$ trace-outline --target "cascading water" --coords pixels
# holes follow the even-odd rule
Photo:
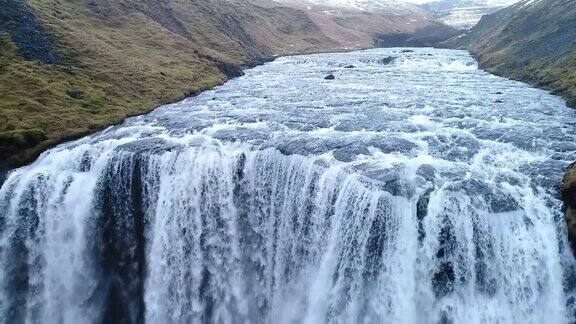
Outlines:
[[[380,49],[361,52],[290,57],[247,71],[247,75],[193,98],[157,109],[152,114],[129,119],[122,125],[52,149],[30,165],[11,172],[0,190],[0,321],[42,323],[148,322],[281,323],[363,322],[368,323],[560,323],[573,321],[575,264],[567,243],[560,202],[556,197],[556,187],[566,166],[576,159],[576,116],[557,98],[531,87],[482,72],[468,55],[461,51]],[[336,81],[322,80],[327,73],[335,73]]]

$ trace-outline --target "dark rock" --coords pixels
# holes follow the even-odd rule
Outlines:
[[[35,60],[49,64],[62,64],[62,60],[54,49],[53,42],[50,36],[46,33],[33,12],[28,7],[24,1],[18,0],[12,1],[0,1],[0,33],[5,32],[9,34],[11,39],[18,48],[20,55],[27,60]]]
[[[423,165],[417,170],[416,174],[420,176],[427,181],[431,182],[434,181],[435,177],[435,170],[433,166],[429,165]]]
[[[323,78],[326,80],[334,80],[335,78],[336,77],[332,74],[330,74],[325,77]]]
[[[379,60],[379,63],[384,65],[388,65],[392,63],[396,58],[391,56],[389,56],[384,58],[383,58]]]
[[[84,91],[72,89],[68,90],[67,89],[66,93],[68,96],[74,99],[82,99],[84,95]]]
[[[418,199],[417,204],[417,208],[418,230],[418,238],[420,242],[424,239],[425,235],[425,229],[424,231],[423,221],[426,216],[428,212],[428,207],[430,199],[430,197],[433,191],[434,190],[430,188]]]
[[[360,143],[356,144],[357,143],[350,145],[334,150],[333,154],[336,159],[343,162],[350,162],[354,160],[356,156],[361,154],[368,155],[369,153],[368,148]]]
[[[239,77],[244,75],[244,73],[241,67],[230,63],[224,62],[216,62],[216,65],[219,70],[225,75],[229,78],[234,78]]]
[[[413,53],[414,51],[415,50],[405,49],[400,52],[405,53]]]
[[[568,237],[573,253],[576,251],[576,166],[573,164],[564,177],[563,182],[561,189],[561,196],[564,204],[565,216],[565,220],[567,224],[568,232]]]
[[[449,262],[443,262],[440,266],[437,272],[433,276],[432,280],[432,284],[435,295],[439,298],[446,296],[454,291],[454,285],[456,277],[453,264]]]
[[[343,68],[350,69],[355,68],[355,66],[353,65],[347,65]]]

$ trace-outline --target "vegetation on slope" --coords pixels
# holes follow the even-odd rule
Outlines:
[[[0,25],[0,117],[0,161],[12,165],[29,161],[45,148],[63,140],[83,135],[121,121],[124,117],[145,113],[160,104],[176,100],[222,83],[228,78],[241,74],[241,67],[278,53],[314,51],[335,46],[304,14],[292,9],[262,8],[245,1],[209,0],[205,1],[67,0],[30,0],[25,3],[21,1],[2,0],[2,11],[12,23]],[[55,54],[45,61],[41,56],[48,51],[46,39],[51,39],[51,46]],[[34,24],[33,31],[21,29]]]
[[[455,40],[451,40],[452,45],[467,48],[472,54],[476,56],[482,67],[493,73],[526,82],[549,90],[566,98],[569,106],[576,107],[576,3],[572,0],[524,0],[516,4],[490,15],[484,16],[478,24],[470,32]]]

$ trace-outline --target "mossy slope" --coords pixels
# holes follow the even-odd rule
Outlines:
[[[523,0],[516,4],[490,15],[484,16],[478,24],[469,32],[463,36],[449,41],[448,45],[468,49],[478,60],[482,67],[493,73],[514,79],[524,81],[549,90],[566,98],[569,106],[576,107],[576,2],[572,0]]]
[[[169,0],[138,1],[134,0],[2,0],[3,9],[13,9],[8,19],[16,20],[26,16],[27,21],[13,21],[0,27],[0,165],[17,165],[31,160],[45,148],[66,139],[83,135],[121,121],[125,117],[145,113],[154,107],[212,87],[240,74],[242,66],[254,64],[275,54],[316,51],[336,46],[334,42],[324,36],[305,14],[293,9],[259,6],[248,1],[205,0],[201,1]],[[30,21],[39,23],[33,32],[18,30],[18,26],[30,25]],[[50,61],[39,59],[48,49],[55,53]],[[46,39],[51,40],[50,49],[46,47]],[[22,47],[31,55],[31,59],[24,54]]]
[[[255,65],[279,55],[350,49],[349,44],[327,36],[309,14],[298,8],[284,6],[270,0],[0,0],[0,107],[0,169],[27,163],[48,147],[64,140],[84,135],[118,122],[129,116],[146,113],[158,105],[176,100],[212,87],[241,74],[243,67]],[[433,26],[437,33],[448,35],[453,30],[420,16],[417,24],[412,16],[398,16],[393,20],[383,17],[360,21],[361,27],[354,34],[367,42],[357,47],[375,46],[376,34],[389,32],[410,34]]]

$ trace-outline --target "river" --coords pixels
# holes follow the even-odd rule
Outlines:
[[[130,322],[299,323],[563,323],[573,321],[576,274],[557,191],[566,167],[576,159],[576,115],[561,99],[527,85],[483,72],[466,52],[434,49],[380,49],[357,52],[286,57],[246,71],[246,75],[192,98],[158,108],[148,115],[131,118],[120,125],[46,151],[35,163],[12,171],[0,190],[0,318],[1,322],[60,323]],[[332,72],[336,80],[323,79]]]

